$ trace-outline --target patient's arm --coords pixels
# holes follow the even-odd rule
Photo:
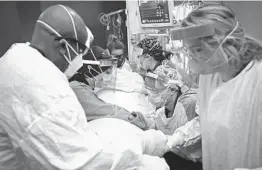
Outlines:
[[[84,84],[77,82],[71,82],[70,85],[75,93],[85,112],[88,121],[100,118],[115,118],[124,120],[133,124],[142,129],[145,129],[145,125],[144,122],[138,121],[134,121],[130,120],[131,113],[121,107],[107,103],[99,99],[90,87]]]
[[[107,103],[99,99],[90,87],[82,83],[80,83],[75,81],[70,83],[70,85],[75,93],[78,99],[85,111],[86,116],[87,120],[91,120],[104,117],[112,117],[127,120],[130,113],[126,110],[120,107],[110,104]]]

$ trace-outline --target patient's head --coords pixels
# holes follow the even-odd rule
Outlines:
[[[122,67],[125,61],[125,46],[123,42],[118,39],[115,35],[110,35],[108,39],[107,49],[108,49],[112,57],[114,57],[118,59],[118,62],[117,67],[120,68]]]

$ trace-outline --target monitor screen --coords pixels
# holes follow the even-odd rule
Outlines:
[[[149,1],[144,0],[140,0],[139,3],[139,8],[140,18],[142,26],[147,26],[145,25],[152,26],[170,26],[171,22],[172,24],[172,19],[170,16],[170,14],[169,1],[163,1],[147,0]]]

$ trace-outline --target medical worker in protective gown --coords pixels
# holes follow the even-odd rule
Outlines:
[[[199,119],[198,115],[196,111],[197,93],[197,89],[189,88],[183,84],[178,72],[173,68],[168,65],[161,65],[152,73],[159,78],[155,79],[148,75],[145,79],[146,84],[149,90],[148,91],[150,101],[158,108],[155,115],[154,120],[150,127],[156,129],[160,130],[166,134],[174,134],[183,135],[183,141],[184,145],[181,146],[179,150],[173,150],[176,154],[184,158],[191,160],[195,162],[201,160],[201,139]]]
[[[111,129],[104,128],[99,121],[106,121],[101,119],[97,122],[88,123],[84,111],[75,94],[69,85],[68,79],[72,77],[83,64],[82,56],[86,54],[90,45],[90,30],[88,30],[80,16],[73,10],[68,7],[60,5],[56,5],[48,8],[42,13],[36,23],[32,38],[31,43],[23,43],[13,44],[7,52],[1,57],[0,66],[1,70],[0,75],[1,80],[0,85],[0,134],[0,169],[8,170],[41,169],[87,170],[97,169],[102,170],[145,169],[169,169],[164,160],[159,157],[176,145],[176,139],[172,136],[166,136],[162,133],[158,131],[142,131],[135,126],[127,122],[117,119],[105,120],[108,122],[112,122],[119,127],[129,130],[125,137],[121,131],[110,134]]]
[[[149,128],[157,129],[162,131],[166,134],[171,134],[175,133],[181,141],[181,145],[179,149],[172,150],[178,155],[186,159],[194,161],[201,161],[201,138],[199,117],[196,111],[197,91],[195,88],[197,87],[188,74],[174,65],[170,60],[172,55],[170,52],[164,51],[162,47],[155,37],[147,37],[139,42],[137,46],[143,49],[143,55],[139,57],[140,61],[139,67],[145,70],[148,72],[145,77],[145,84],[148,89],[148,95],[151,102],[156,106],[157,110],[153,120],[147,122]]]
[[[200,112],[202,143],[203,157],[203,166],[204,170],[215,170],[254,169],[262,169],[262,150],[261,131],[262,127],[261,120],[262,83],[261,75],[262,65],[261,61],[262,55],[262,46],[260,42],[247,36],[232,10],[222,4],[207,3],[192,11],[182,22],[181,27],[173,30],[172,35],[174,40],[183,39],[186,46],[190,54],[190,66],[197,73],[210,76],[206,79],[210,86],[211,95],[200,94],[206,96],[207,102],[202,102],[208,106],[198,105],[207,111]],[[192,33],[197,32],[197,34]]]
[[[182,69],[176,66],[171,60],[173,54],[171,52],[163,50],[163,48],[159,41],[158,41],[156,37],[147,37],[143,39],[136,45],[143,50],[143,52],[141,56],[139,56],[139,66],[138,66],[141,70],[145,70],[147,72],[153,72],[161,65],[168,65],[174,68],[176,68],[176,72],[178,72],[182,78],[183,84],[187,85],[188,87],[192,87],[196,88],[197,87],[196,83],[194,83],[191,77]]]

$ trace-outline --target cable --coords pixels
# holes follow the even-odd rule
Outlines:
[[[99,19],[100,23],[102,23],[105,27],[106,25],[108,32],[110,29],[112,25],[113,30],[113,34],[117,37],[118,37],[119,40],[122,40],[124,37],[123,32],[121,28],[123,21],[122,17],[121,16],[118,11],[115,11],[119,13],[113,13],[109,15],[104,13],[100,13],[99,15]],[[117,15],[117,18],[114,16]],[[121,11],[120,9],[119,11]]]
[[[120,14],[116,14],[118,15],[117,19],[115,19],[115,15],[112,16],[112,21],[111,19],[113,28],[114,35],[116,35],[120,41],[121,40],[123,39],[123,33],[121,27],[121,26],[123,22],[123,20]]]
[[[100,13],[99,15],[99,19],[100,23],[101,23],[105,26],[107,26],[107,30],[110,30],[110,24],[111,18],[107,15],[104,13]]]

